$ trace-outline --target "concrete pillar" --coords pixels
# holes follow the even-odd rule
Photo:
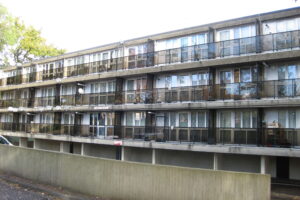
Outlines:
[[[123,145],[121,148],[121,161],[125,161],[125,154],[124,156],[125,152],[125,148]]]
[[[29,139],[20,137],[19,140],[19,146],[22,147],[28,147],[28,140]]]
[[[155,165],[156,163],[156,149],[152,149],[152,164]]]
[[[261,157],[260,162],[260,173],[262,174],[266,174],[267,168],[268,158],[265,156],[261,156],[260,159]]]
[[[84,147],[84,143],[81,143],[81,155],[84,156],[85,154]]]
[[[221,159],[221,155],[217,153],[214,153],[213,162],[213,170],[220,170]]]
[[[60,142],[60,152],[69,153],[70,153],[70,143],[68,142]]]
[[[38,149],[39,147],[39,140],[35,139],[33,141],[33,147],[34,149]]]

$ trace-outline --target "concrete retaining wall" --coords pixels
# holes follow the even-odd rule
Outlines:
[[[270,176],[266,175],[245,173],[205,170],[177,167],[155,165],[117,161],[97,158],[85,157],[76,155],[38,150],[2,145],[0,145],[0,170],[8,172],[34,180],[60,186],[84,193],[91,194],[110,199],[139,200],[162,200],[180,200],[184,199],[193,200],[199,199],[212,200],[258,200],[270,200]]]

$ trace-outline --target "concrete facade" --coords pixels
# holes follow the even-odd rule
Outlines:
[[[242,199],[247,200],[266,200],[270,199],[270,177],[267,175],[218,171],[194,169],[189,168],[171,167],[156,165],[125,162],[95,158],[84,157],[80,156],[16,147],[11,147],[0,145],[0,168],[1,170],[38,181],[52,184],[88,194],[96,195],[102,198],[115,199],[143,199],[147,200],[164,199],[170,199],[174,200],[178,199],[194,199],[223,200],[227,199],[238,200]],[[216,188],[219,192],[215,192]]]
[[[300,156],[300,39],[300,7],[261,14],[194,27],[124,41],[123,43],[115,43],[31,62],[21,67],[11,67],[0,73],[0,134],[17,139],[15,145],[87,156],[145,163],[231,171],[252,172],[270,175],[275,178],[300,179],[296,170]],[[281,173],[279,169],[284,169],[287,173]],[[280,160],[286,161],[281,165]]]

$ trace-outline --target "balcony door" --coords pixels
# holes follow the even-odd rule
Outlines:
[[[221,71],[220,74],[220,95],[221,99],[231,99],[231,95],[235,94],[234,93],[234,90],[232,82],[232,79],[233,75],[231,70],[226,70],[228,71]]]
[[[279,78],[278,85],[278,96],[282,97],[287,96],[294,96],[296,91],[295,80],[297,77],[297,66],[293,65],[289,66],[282,66],[278,68],[278,80]]]
[[[93,136],[98,137],[103,137],[107,134],[105,134],[106,114],[103,112],[99,113],[94,113],[90,114],[90,132]]]

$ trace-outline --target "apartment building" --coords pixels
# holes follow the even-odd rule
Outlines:
[[[163,33],[110,44],[35,61],[20,67],[12,67],[4,70],[1,75],[0,100],[0,127],[2,135],[19,139],[19,146],[121,160],[222,170],[267,173],[275,178],[300,180],[300,72],[300,7],[261,14]]]

